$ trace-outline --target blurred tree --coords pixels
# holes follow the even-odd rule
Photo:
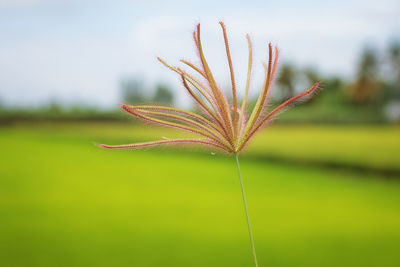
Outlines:
[[[315,83],[316,81],[320,81],[321,80],[321,76],[319,74],[315,69],[311,67],[306,67],[302,72],[306,79],[307,83],[309,83],[311,85]]]
[[[400,41],[392,41],[387,51],[388,59],[387,65],[389,68],[387,72],[386,78],[383,83],[384,95],[385,101],[390,103],[394,101],[399,102],[400,100]]]
[[[121,80],[120,85],[122,95],[122,99],[125,103],[134,105],[135,104],[141,104],[146,101],[146,97],[144,91],[144,87],[143,82],[139,80],[134,77],[128,77],[130,78],[125,78]]]
[[[279,75],[277,79],[277,84],[280,88],[279,92],[282,92],[282,98],[288,98],[294,96],[294,87],[296,75],[296,72],[293,66],[287,63],[286,63],[281,66]]]
[[[168,106],[173,104],[174,100],[174,95],[172,91],[165,85],[157,85],[155,93],[153,97],[153,102],[159,104],[166,105]]]
[[[324,102],[324,105],[328,104],[336,106],[341,105],[348,102],[346,98],[345,90],[346,86],[345,82],[338,76],[332,76],[334,77],[329,77],[321,79],[322,80],[322,84],[321,85],[323,89],[324,93],[320,96],[316,99],[318,99],[322,102]]]
[[[332,78],[325,79],[324,82],[324,88],[329,89],[330,91],[334,90],[338,90],[343,89],[345,83],[344,82],[341,78],[342,77],[330,77]]]
[[[393,41],[390,46],[389,49],[389,51],[390,63],[393,71],[394,77],[395,82],[400,83],[400,41]]]
[[[380,92],[381,86],[379,79],[379,64],[377,54],[375,50],[370,47],[366,47],[362,53],[358,68],[358,72],[356,81],[350,86],[350,96],[353,103],[360,104],[366,104],[375,102],[378,100],[378,96]]]
[[[44,108],[44,111],[48,113],[53,115],[55,114],[59,114],[63,112],[63,108],[62,107],[59,103],[58,101],[53,99],[53,100],[50,101],[47,107]]]

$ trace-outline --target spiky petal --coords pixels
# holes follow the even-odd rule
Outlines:
[[[162,140],[149,142],[139,143],[130,144],[118,145],[108,145],[102,144],[98,145],[102,148],[115,149],[136,149],[147,148],[162,145],[204,145],[214,147],[221,150],[226,151],[226,149],[217,144],[210,140],[204,139],[170,139],[166,140]]]

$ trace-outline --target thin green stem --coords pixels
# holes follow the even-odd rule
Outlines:
[[[254,240],[251,227],[250,220],[248,212],[247,203],[244,189],[243,180],[242,180],[240,167],[238,153],[235,153],[235,157],[237,166],[238,172],[241,188],[242,195],[244,206],[246,217],[251,246],[252,250],[253,258],[254,258],[255,266],[258,267],[258,263],[255,249]]]

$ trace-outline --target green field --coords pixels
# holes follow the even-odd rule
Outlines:
[[[167,148],[138,151],[112,151],[98,149],[93,143],[102,142],[115,144],[149,140],[163,136],[172,137],[178,135],[172,131],[140,127],[127,123],[121,124],[66,123],[62,124],[23,124],[0,128],[1,163],[0,172],[0,267],[46,266],[253,266],[237,175],[233,158],[223,155],[212,155],[197,149],[191,154],[187,148],[174,149]],[[260,266],[400,266],[400,127],[358,126],[273,126],[259,135],[242,157],[242,169]]]

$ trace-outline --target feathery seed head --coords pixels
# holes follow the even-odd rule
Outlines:
[[[188,111],[171,107],[143,105],[137,106],[121,105],[122,109],[129,114],[145,121],[190,132],[202,138],[199,139],[164,139],[157,141],[123,145],[99,145],[104,148],[129,149],[136,149],[167,144],[182,144],[210,146],[229,153],[238,153],[244,149],[256,132],[273,120],[280,113],[297,102],[310,98],[318,89],[319,83],[317,82],[309,89],[298,95],[287,100],[269,112],[266,112],[271,88],[277,68],[279,53],[278,49],[268,43],[268,63],[263,63],[265,70],[265,75],[263,85],[255,106],[250,114],[246,114],[249,87],[252,68],[252,47],[250,37],[246,35],[249,50],[248,67],[244,96],[240,105],[238,101],[233,67],[225,24],[220,22],[224,40],[231,81],[232,103],[228,102],[227,97],[217,84],[204,55],[200,37],[200,24],[196,26],[193,36],[201,64],[197,66],[185,60],[180,61],[192,69],[206,82],[201,82],[198,78],[177,67],[172,67],[159,57],[158,60],[168,68],[180,75],[183,85],[200,109],[202,114],[198,114]]]

